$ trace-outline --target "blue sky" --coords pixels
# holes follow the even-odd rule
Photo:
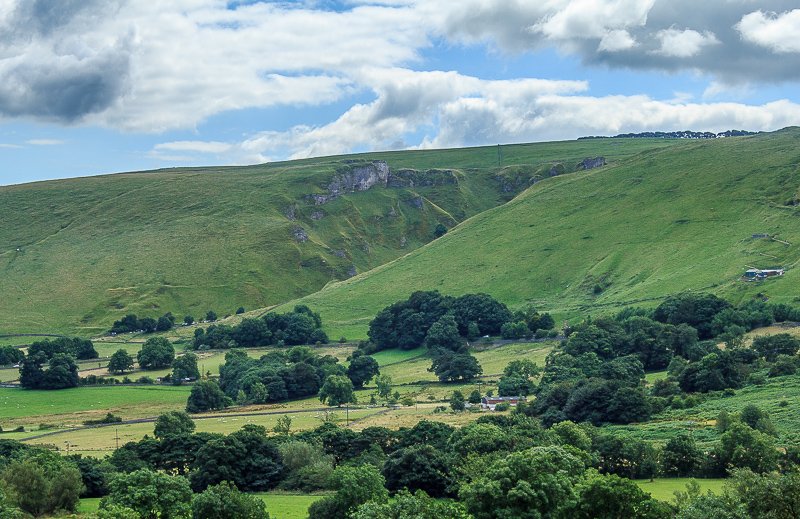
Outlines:
[[[789,1],[715,0],[460,0],[307,1],[283,2],[204,0],[8,0],[0,4],[0,185],[166,167],[243,164],[373,150],[456,147],[488,144],[556,140],[652,130],[722,131],[732,129],[769,131],[800,123],[800,11]]]

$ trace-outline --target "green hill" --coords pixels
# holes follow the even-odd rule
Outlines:
[[[797,302],[798,270],[793,268],[800,259],[800,209],[795,205],[800,197],[798,127],[769,134],[691,142],[675,147],[650,150],[603,167],[539,181],[510,202],[472,217],[441,238],[397,260],[352,279],[337,283],[301,300],[322,313],[330,336],[364,337],[369,320],[384,306],[407,297],[414,290],[436,290],[453,295],[483,291],[516,308],[531,304],[566,319],[633,304],[652,306],[668,294],[689,290],[713,292],[735,302],[751,297],[769,297],[774,302]],[[786,268],[786,275],[752,283],[740,281],[744,268]],[[753,238],[764,232],[776,238]]]
[[[685,145],[681,141],[657,139],[603,139],[502,147],[503,168],[498,165],[498,147],[377,153],[232,168],[174,169],[83,178],[0,187],[0,333],[101,333],[125,314],[156,317],[172,311],[179,319],[188,313],[200,319],[210,309],[223,316],[242,305],[250,311],[313,293],[332,281],[342,280],[393,260],[431,241],[438,222],[449,228],[488,209],[502,205],[537,179],[549,177],[551,172],[570,172],[586,157],[604,156],[611,163],[643,150]],[[393,174],[360,192],[353,185],[381,169],[378,159],[385,161]],[[326,200],[337,190],[341,196],[321,204]]]

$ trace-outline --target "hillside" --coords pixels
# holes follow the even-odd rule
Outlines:
[[[604,156],[610,163],[643,150],[686,145],[675,140],[607,139],[601,140],[502,146],[503,168],[498,166],[498,147],[377,153],[231,168],[173,169],[82,178],[0,187],[0,333],[78,333],[86,336],[106,331],[113,321],[129,313],[155,318],[171,311],[181,320],[184,315],[204,316],[209,309],[223,316],[243,305],[247,310],[269,306],[315,292],[332,281],[342,280],[393,260],[431,241],[438,222],[449,228],[488,209],[502,205],[530,185],[533,179],[549,177],[550,171],[570,172],[586,157]]]
[[[800,129],[792,128],[769,134],[689,142],[677,147],[647,151],[604,167],[548,179],[535,184],[507,204],[474,216],[441,238],[393,262],[352,279],[332,285],[301,300],[321,313],[331,336],[364,337],[369,320],[383,306],[408,297],[413,290],[436,290],[453,295],[484,291],[514,307],[529,305],[555,313],[560,320],[635,304],[654,306],[666,295],[686,290],[710,291],[736,302],[751,297],[769,297],[774,302],[796,302],[799,271],[792,268],[800,259],[800,211],[795,204],[800,195],[798,140]],[[784,276],[751,283],[739,281],[746,267],[763,268],[782,267],[788,269]],[[764,232],[778,239],[752,237]]]

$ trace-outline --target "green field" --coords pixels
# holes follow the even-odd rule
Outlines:
[[[641,489],[650,494],[652,498],[662,501],[674,501],[674,493],[677,491],[686,492],[686,486],[691,480],[691,478],[658,478],[651,482],[649,479],[639,480],[634,480]],[[695,479],[700,486],[701,494],[710,491],[716,494],[721,494],[725,483],[725,479]]]
[[[790,268],[800,261],[798,209],[785,203],[800,192],[796,146],[800,129],[794,128],[770,134],[693,143],[644,153],[620,160],[608,166],[542,180],[508,203],[472,217],[441,238],[397,260],[352,279],[333,284],[300,300],[322,314],[328,334],[362,338],[376,310],[408,297],[414,290],[437,290],[453,296],[484,291],[513,308],[532,306],[555,314],[559,326],[565,317],[575,322],[590,313],[612,312],[626,305],[654,306],[667,295],[687,290],[713,292],[736,303],[759,294],[775,303],[792,303],[797,296],[798,270]],[[786,267],[786,275],[753,284],[738,281],[745,267]],[[752,238],[755,233],[768,233],[782,241]]]

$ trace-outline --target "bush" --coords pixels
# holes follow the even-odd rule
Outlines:
[[[506,402],[498,403],[495,407],[495,411],[501,412],[508,411],[510,408],[510,404]]]

